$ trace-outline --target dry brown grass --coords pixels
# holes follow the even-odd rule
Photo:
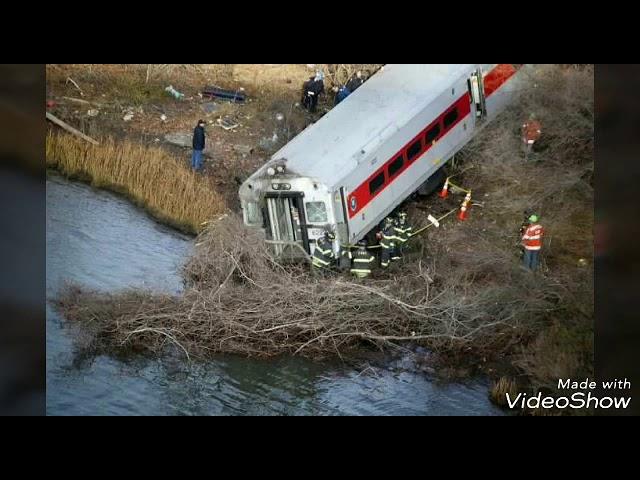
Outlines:
[[[490,392],[490,397],[493,402],[499,406],[504,407],[508,405],[506,394],[509,394],[510,399],[513,401],[519,393],[519,388],[515,380],[503,376],[493,383]]]
[[[145,208],[158,220],[191,233],[199,233],[203,228],[202,224],[224,211],[226,207],[220,196],[212,187],[209,179],[194,173],[182,162],[173,157],[162,149],[140,145],[129,141],[117,142],[110,138],[102,139],[99,145],[91,145],[70,135],[49,132],[46,142],[46,160],[48,168],[55,168],[64,175],[89,181],[96,187],[110,189],[126,195],[137,204]]]

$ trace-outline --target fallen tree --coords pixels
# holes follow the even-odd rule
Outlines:
[[[60,297],[59,304],[66,317],[95,327],[99,348],[129,348],[159,352],[169,343],[176,345],[189,357],[223,353],[269,356],[287,353],[311,356],[342,355],[365,343],[378,348],[390,347],[404,341],[419,342],[435,349],[471,349],[481,352],[511,344],[530,332],[540,314],[553,309],[557,297],[547,283],[541,285],[510,261],[502,264],[512,275],[510,288],[488,286],[481,290],[474,286],[474,271],[468,269],[463,276],[438,275],[433,266],[427,266],[421,261],[410,264],[401,276],[386,276],[361,283],[342,276],[319,279],[310,276],[306,267],[280,265],[270,256],[264,243],[252,232],[246,231],[237,217],[227,216],[212,224],[199,238],[197,250],[184,269],[186,289],[182,296],[176,297],[137,291],[106,295],[71,287]],[[526,298],[517,293],[527,291]]]

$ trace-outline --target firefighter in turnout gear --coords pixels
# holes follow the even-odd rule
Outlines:
[[[373,264],[376,257],[367,250],[367,244],[366,240],[361,240],[358,244],[357,250],[353,253],[349,250],[348,255],[352,262],[350,273],[359,278],[365,278],[371,275]]]
[[[386,268],[389,266],[392,255],[396,247],[396,238],[394,228],[394,221],[392,217],[387,217],[385,220],[384,227],[381,233],[380,245],[382,250],[381,257],[381,267]]]
[[[409,239],[413,230],[407,221],[407,212],[400,212],[397,218],[394,223],[394,231],[396,239],[396,247],[392,255],[392,260],[398,260],[402,258],[403,254],[402,250],[406,243]]]
[[[529,218],[530,225],[525,230],[522,237],[522,244],[525,250],[524,253],[524,266],[534,272],[538,268],[540,251],[542,247],[542,240],[544,233],[543,227],[538,222],[539,218],[536,214],[532,214]]]
[[[335,257],[333,249],[333,242],[335,239],[335,234],[330,231],[325,231],[324,236],[319,238],[316,243],[316,246],[313,253],[312,263],[314,272],[324,271],[329,270],[335,261]]]

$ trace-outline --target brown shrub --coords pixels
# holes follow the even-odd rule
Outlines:
[[[148,210],[153,216],[166,223],[191,233],[196,233],[203,230],[203,223],[225,211],[226,207],[221,197],[212,187],[209,179],[194,173],[183,163],[173,157],[163,149],[145,146],[128,141],[117,142],[110,138],[102,139],[99,145],[91,145],[70,135],[49,133],[46,140],[46,162],[48,168],[55,168],[65,175],[89,180],[94,186],[114,190],[124,194],[135,202]]]

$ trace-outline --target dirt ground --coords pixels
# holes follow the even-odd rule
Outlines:
[[[232,210],[238,210],[237,188],[240,183],[284,144],[330,109],[334,100],[328,80],[327,92],[322,99],[316,114],[309,114],[299,105],[302,83],[315,73],[315,68],[300,64],[238,64],[195,66],[182,65],[149,66],[149,79],[146,65],[101,65],[57,64],[47,66],[47,91],[48,111],[91,137],[111,136],[159,146],[190,164],[191,149],[170,144],[164,136],[182,134],[188,139],[199,118],[206,121],[207,143],[205,171]],[[206,85],[246,92],[247,102],[239,103],[203,98],[201,92]],[[226,130],[216,123],[225,117],[239,123],[237,128]],[[185,96],[182,100],[176,100],[164,89],[170,85]]]

